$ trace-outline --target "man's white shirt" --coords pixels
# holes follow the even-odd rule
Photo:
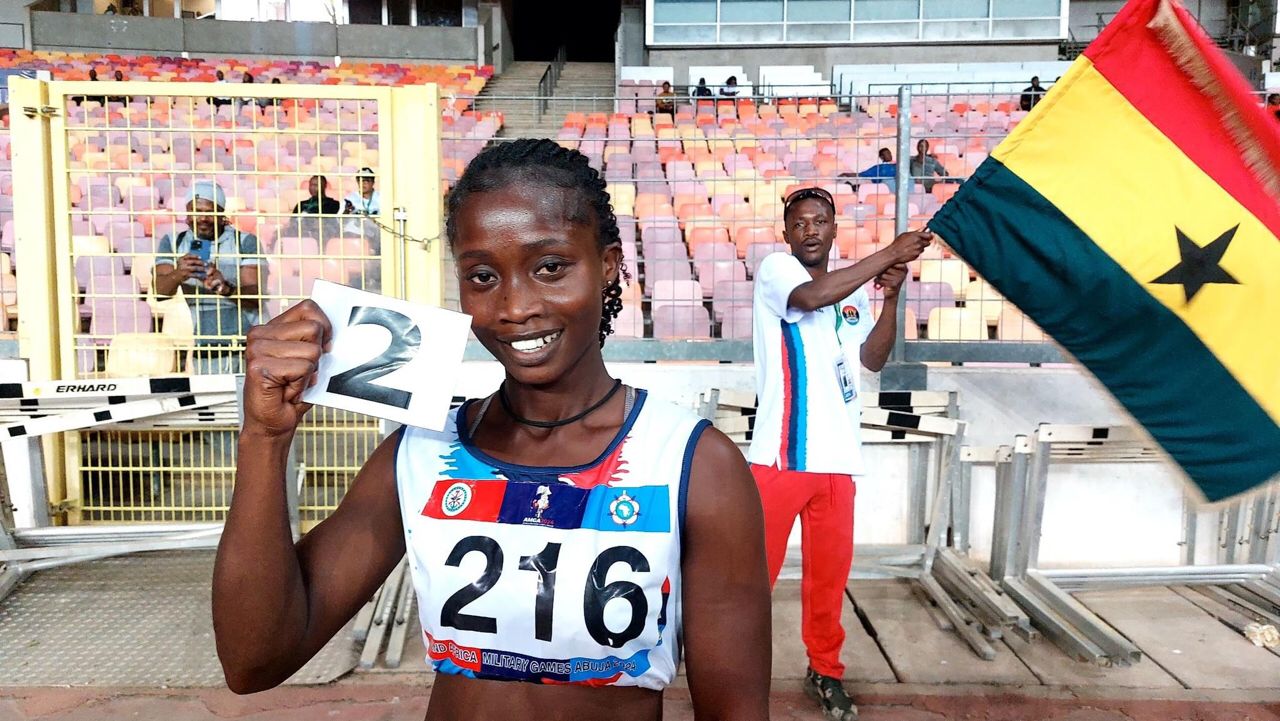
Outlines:
[[[752,442],[746,457],[750,463],[803,472],[862,475],[864,471],[860,441],[860,351],[875,322],[867,292],[861,287],[836,304],[808,312],[787,306],[792,290],[813,278],[794,256],[780,252],[767,257],[756,272],[753,303],[754,331],[753,338],[758,404]]]

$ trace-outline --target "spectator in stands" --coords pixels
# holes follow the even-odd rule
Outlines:
[[[719,92],[720,96],[731,97],[737,96],[738,92],[737,81],[736,75],[731,75],[726,80],[725,84],[720,88]]]
[[[711,89],[707,86],[705,78],[699,78],[699,81],[693,92],[694,97],[712,97],[713,95]]]
[[[1039,103],[1046,91],[1040,84],[1038,76],[1031,77],[1031,85],[1025,89],[1020,97],[1020,108],[1024,111],[1030,111],[1035,105]]]
[[[257,99],[257,103],[259,107],[264,109],[275,104],[277,106],[281,104],[281,98],[277,97],[266,97]],[[276,77],[277,78],[272,78],[269,84],[274,85],[282,84],[280,78]]]
[[[940,182],[957,182],[953,179],[948,178],[948,173],[946,169],[934,155],[929,152],[930,145],[928,139],[921,139],[917,144],[917,154],[910,159],[910,175],[922,184],[925,192],[931,192],[933,186],[938,182],[932,178],[938,177],[945,178]]]
[[[105,103],[105,97],[97,95],[86,95],[84,96],[78,96],[74,99],[77,105],[79,105],[86,101]],[[97,68],[90,68],[88,77],[88,81],[93,82],[100,82],[96,69]]]
[[[310,178],[308,188],[310,194],[308,198],[301,201],[293,207],[292,214],[307,214],[338,215],[342,210],[342,206],[338,200],[327,196],[328,181],[323,175],[315,175]]]
[[[143,16],[143,9],[137,4],[136,0],[122,0],[120,14],[127,16]]]
[[[842,173],[837,177],[848,179],[844,181],[856,189],[858,184],[852,180],[858,178],[867,178],[871,182],[885,184],[891,193],[896,192],[896,165],[894,161],[892,152],[888,147],[880,149],[879,154],[880,162],[865,170],[855,173]]]
[[[296,236],[324,239],[340,235],[338,215],[342,212],[342,203],[336,199],[327,196],[328,181],[324,176],[316,175],[310,178],[308,188],[311,195],[294,206],[292,212],[296,217],[293,222],[296,227],[295,232]]]
[[[1280,120],[1280,93],[1270,93],[1267,97],[1266,107],[1267,111],[1273,114],[1273,116]]]
[[[836,230],[834,198],[827,191],[809,186],[791,193],[783,204],[784,236],[791,250],[767,255],[754,275],[754,351],[758,405],[753,437],[747,457],[760,494],[765,520],[765,545],[771,584],[777,581],[797,515],[802,526],[802,634],[809,662],[804,682],[806,692],[820,703],[828,720],[853,721],[859,713],[841,683],[844,669],[839,656],[846,634],[840,622],[853,552],[855,478],[866,474],[860,448],[860,366],[877,373],[885,366],[898,333],[896,305],[909,266],[932,242],[929,232],[906,232],[882,249],[848,267],[827,271]],[[873,281],[883,290],[884,308],[875,319],[865,285]]]
[[[131,100],[128,96],[118,95],[113,96],[108,96],[105,98],[106,102],[116,102],[126,104]],[[113,78],[114,82],[124,82],[126,79],[122,70],[118,69],[114,71]]]
[[[359,190],[351,193],[344,198],[343,214],[366,216],[376,215],[380,213],[380,196],[375,187],[376,178],[373,170],[367,167],[363,167],[358,176]]]
[[[657,113],[664,113],[674,116],[675,110],[675,95],[670,82],[664,81],[661,86],[661,90],[656,97],[655,107]]]
[[[239,112],[241,108],[247,105],[255,105],[259,102],[257,98],[249,97],[236,98],[235,105],[236,112]],[[253,84],[255,81],[254,77],[251,73],[246,71],[243,75],[242,80],[242,84]]]
[[[215,107],[215,112],[222,106],[231,104],[234,101],[229,97],[210,97],[210,103]],[[225,74],[221,69],[218,69],[215,74],[216,82],[219,83],[226,83]]]
[[[226,200],[223,189],[213,181],[199,180],[185,194],[189,228],[172,237],[166,233],[158,243],[153,286],[158,296],[169,297],[181,291],[191,312],[195,335],[194,370],[198,373],[238,373],[243,371],[242,356],[238,348],[244,335],[258,319],[260,269],[264,267],[257,238],[253,234],[237,231],[224,213]]]

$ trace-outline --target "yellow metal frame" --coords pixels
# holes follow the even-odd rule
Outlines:
[[[343,85],[263,85],[214,83],[70,82],[13,78],[10,83],[15,175],[25,181],[15,185],[15,204],[25,210],[18,217],[19,296],[23,299],[19,321],[20,353],[30,362],[32,379],[71,379],[77,376],[76,343],[80,321],[75,299],[78,291],[72,259],[72,213],[70,187],[74,173],[69,158],[69,137],[82,130],[137,132],[171,131],[169,127],[124,125],[87,128],[68,123],[68,110],[76,96],[163,97],[193,103],[213,97],[294,99],[300,101],[375,101],[378,109],[378,173],[382,198],[381,233],[382,293],[411,300],[439,304],[442,299],[443,218],[440,143],[441,124],[438,88],[434,84],[401,88]],[[46,460],[50,502],[70,508],[65,519],[69,524],[82,522],[82,432],[46,438]],[[378,423],[372,419],[342,417],[329,426],[304,427],[299,435],[324,445],[335,433],[377,434]],[[235,126],[225,128],[210,120],[210,127],[191,130],[202,135],[307,134],[311,128]],[[208,509],[173,505],[164,507],[136,506],[133,511],[191,513],[210,521]],[[111,463],[91,469],[95,474],[122,474],[156,469]],[[312,170],[299,167],[297,171],[236,170],[234,174],[248,176],[301,174]],[[156,431],[157,442],[172,444],[173,431]],[[308,509],[314,513],[328,512],[338,501],[326,502]],[[313,132],[342,136],[345,131],[317,128]],[[147,174],[150,170],[113,170],[108,173]],[[388,227],[411,239],[430,239],[430,243],[399,239]],[[38,109],[30,118],[19,110],[28,107]],[[331,466],[322,470],[341,475],[343,468]],[[128,504],[121,515],[129,519]]]
[[[59,326],[56,313],[57,301],[54,279],[56,266],[54,245],[47,241],[55,235],[54,213],[54,170],[51,164],[51,126],[47,108],[51,108],[47,82],[15,76],[9,79],[10,126],[13,170],[15,176],[25,181],[14,185],[14,207],[24,209],[13,217],[19,241],[15,243],[16,262],[24,271],[17,279],[20,310],[18,321],[19,354],[28,361],[29,377],[33,380],[53,380],[61,377]],[[75,448],[70,434],[44,436],[42,440],[48,496],[51,506],[58,506],[67,500],[66,467],[59,461]]]

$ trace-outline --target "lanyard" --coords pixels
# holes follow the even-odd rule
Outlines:
[[[834,326],[836,339],[842,350],[843,344],[839,334],[840,329],[843,324],[842,315],[838,307],[838,304],[833,304],[831,307],[835,314],[835,322]]]

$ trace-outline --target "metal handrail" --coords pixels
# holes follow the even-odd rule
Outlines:
[[[540,122],[543,114],[549,108],[549,100],[554,94],[555,87],[562,73],[564,66],[567,61],[567,53],[565,45],[561,45],[539,80],[538,89],[538,96],[535,100],[534,106],[536,119]]]

